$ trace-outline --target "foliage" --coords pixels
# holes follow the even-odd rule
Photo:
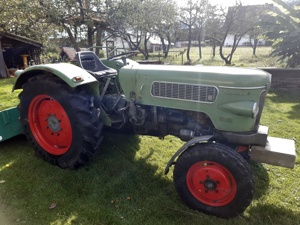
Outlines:
[[[143,1],[137,0],[126,0],[119,3],[118,10],[112,15],[113,19],[111,27],[113,30],[115,35],[119,36],[129,43],[131,50],[139,50],[143,54],[145,59],[147,59],[149,54],[148,46],[147,44],[149,40],[154,34],[160,37],[163,42],[167,38],[169,45],[171,41],[172,32],[174,32],[174,26],[176,18],[176,8],[173,0],[147,0]],[[168,50],[170,46],[169,46],[164,49]]]
[[[254,26],[259,10],[250,9],[248,13],[240,12],[236,14],[247,14],[247,21],[240,20],[239,16],[233,17],[232,23],[228,23],[229,19],[225,20],[225,13],[222,8],[216,5],[211,5],[209,1],[205,0],[185,0],[185,3],[173,0],[55,0],[34,0],[29,2],[28,0],[17,0],[7,1],[1,0],[0,23],[0,30],[2,30],[28,37],[41,42],[44,44],[44,53],[48,55],[49,49],[54,50],[53,45],[56,44],[58,48],[63,45],[68,46],[73,46],[78,51],[82,47],[101,46],[103,41],[110,37],[120,37],[124,40],[129,43],[131,49],[138,50],[143,54],[146,60],[149,55],[148,43],[151,37],[159,37],[165,57],[167,57],[172,43],[178,40],[189,40],[187,56],[189,62],[191,59],[190,54],[191,40],[198,41],[199,50],[199,59],[202,58],[202,49],[203,40],[209,40],[215,54],[217,44],[221,47],[220,54],[226,64],[230,64],[237,45],[233,46],[233,50],[229,55],[224,55],[222,50],[224,42],[229,32],[234,33],[237,41],[247,31],[251,31],[250,36],[257,41],[257,35],[261,32]],[[62,39],[64,43],[56,43],[57,39]],[[99,47],[96,52],[99,56]]]
[[[57,29],[54,24],[47,24],[43,19],[43,13],[40,9],[39,4],[37,0],[30,1],[26,0],[17,0],[7,1],[1,0],[0,3],[1,7],[0,14],[0,30],[22,36],[27,37],[40,42],[47,46],[48,38],[51,34],[53,29]]]
[[[269,16],[265,17],[263,21],[262,26],[269,29],[266,35],[273,43],[274,50],[272,53],[273,56],[279,56],[279,60],[286,62],[287,67],[295,67],[300,66],[300,4],[294,6],[294,7],[288,4],[282,0],[273,0],[277,5]]]
[[[98,35],[101,37],[103,30],[108,28],[109,24],[108,12],[110,11],[111,1],[91,0],[52,0],[54,1],[39,0],[39,5],[44,14],[43,19],[49,24],[54,24],[58,26],[65,31],[68,35],[72,44],[77,51],[81,50],[80,49],[78,44],[78,40],[84,38],[88,40],[86,48],[93,45],[93,36],[96,31],[101,33]]]
[[[216,47],[219,46],[220,42],[222,39],[222,31],[224,22],[224,18],[225,18],[223,10],[220,6],[212,5],[210,7],[210,11],[209,16],[210,17],[206,18],[205,25],[204,30],[205,28],[205,39],[209,41],[209,45],[212,46],[212,57],[214,58],[216,55]]]

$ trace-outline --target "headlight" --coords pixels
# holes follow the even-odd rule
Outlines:
[[[252,118],[255,118],[257,115],[259,111],[259,105],[256,101],[253,105],[252,114]]]

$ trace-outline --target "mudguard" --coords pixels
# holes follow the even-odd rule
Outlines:
[[[88,90],[91,94],[97,98],[100,98],[99,84],[95,77],[94,77],[89,73],[85,70],[77,66],[71,64],[65,63],[60,63],[56,64],[45,64],[32,66],[22,71],[16,71],[17,79],[13,87],[13,91],[17,89],[21,89],[24,84],[32,77],[37,76],[44,74],[51,74],[60,78],[71,87],[74,88],[84,85],[88,85]],[[106,114],[104,110],[101,110],[100,118],[105,125],[110,126],[112,122]]]
[[[184,144],[172,157],[169,161],[165,169],[164,174],[166,175],[169,171],[170,166],[174,164],[175,159],[185,151],[189,147],[199,143],[204,143],[209,141],[213,136],[211,135],[206,135],[208,136],[203,136],[194,138]]]
[[[28,79],[34,76],[44,74],[52,74],[56,76],[57,76],[63,80],[70,86],[74,88],[81,85],[88,84],[92,84],[93,88],[93,89],[98,90],[98,81],[90,74],[85,70],[77,66],[71,64],[65,63],[61,63],[57,64],[45,64],[32,66],[20,72],[18,70],[17,74],[18,76],[13,88],[13,90],[20,89],[21,89],[23,84],[27,82]]]

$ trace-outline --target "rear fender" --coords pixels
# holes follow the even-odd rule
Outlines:
[[[179,156],[191,146],[192,146],[199,143],[206,143],[211,140],[211,138],[214,136],[210,135],[206,135],[208,136],[203,136],[194,138],[184,144],[172,157],[169,161],[165,169],[164,173],[165,175],[169,172],[169,168],[174,164],[175,159]]]
[[[13,91],[17,89],[21,89],[24,84],[32,77],[41,75],[46,74],[51,74],[58,77],[71,87],[74,88],[81,86],[86,86],[87,92],[96,98],[94,102],[96,103],[96,107],[100,107],[99,103],[96,99],[100,99],[99,81],[89,73],[85,70],[77,66],[71,64],[65,63],[60,63],[58,64],[45,64],[32,66],[23,71],[17,71],[16,75],[18,76],[16,81],[13,87]],[[100,117],[103,123],[108,126],[112,123],[109,118],[106,114],[104,110],[101,110],[101,115]]]
[[[94,91],[99,93],[98,86],[98,81],[90,74],[85,70],[77,66],[71,64],[65,63],[61,63],[57,64],[45,64],[32,66],[21,72],[18,71],[17,75],[18,75],[17,79],[12,90],[21,89],[23,84],[27,82],[29,78],[43,74],[51,74],[60,78],[71,87],[75,88],[82,85],[89,84],[93,87]]]

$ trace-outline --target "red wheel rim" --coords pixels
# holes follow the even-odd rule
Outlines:
[[[60,103],[55,100],[49,96],[45,95],[39,95],[32,99],[29,106],[28,115],[29,125],[32,133],[35,139],[42,148],[49,153],[55,155],[61,155],[67,152],[71,145],[72,141],[72,128],[68,116],[63,108]]]
[[[212,206],[223,206],[231,202],[234,198],[236,194],[237,190],[236,182],[234,178],[230,172],[226,168],[219,164],[214,162],[206,161],[202,161],[194,164],[190,167],[187,173],[186,180],[188,188],[192,195],[199,201],[207,205]]]

